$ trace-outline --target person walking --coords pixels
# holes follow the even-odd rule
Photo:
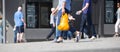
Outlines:
[[[56,14],[57,12],[56,25],[56,35],[55,39],[54,39],[56,43],[64,42],[63,41],[63,37],[62,33],[64,33],[64,31],[61,31],[57,29],[57,27],[60,23],[60,21],[62,14],[67,13],[69,14],[71,9],[70,3],[71,5],[71,0],[59,0],[58,6],[56,8],[52,13],[52,14]]]
[[[46,40],[51,40],[49,39],[55,32],[55,28],[56,30],[55,23],[56,25],[55,20],[55,15],[51,14],[50,17],[50,25],[52,28],[50,32],[46,38]],[[55,8],[51,8],[51,12],[55,10]]]
[[[83,34],[81,33],[80,32],[83,32],[87,34],[88,35],[90,35],[89,31],[90,33],[91,31],[92,35],[90,39],[93,40],[96,38],[96,34],[94,26],[91,19],[91,0],[83,0],[83,2],[82,9],[76,12],[77,15],[80,15],[82,13],[81,23],[80,26],[80,31],[79,33],[77,30],[76,41],[77,42],[79,42],[80,37],[79,39],[80,34]]]
[[[117,20],[115,24],[115,32],[114,37],[118,37],[119,35],[118,31],[120,24],[120,2],[118,0],[117,5],[118,8],[116,13],[117,15]]]

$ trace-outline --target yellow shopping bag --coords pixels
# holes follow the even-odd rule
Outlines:
[[[63,14],[60,20],[60,23],[57,28],[59,28],[57,29],[61,31],[65,31],[69,30],[69,26],[68,19],[68,14],[66,13],[64,14]]]

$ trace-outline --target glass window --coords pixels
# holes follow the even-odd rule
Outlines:
[[[113,0],[106,0],[105,3],[105,24],[114,24],[115,22],[115,1]]]
[[[52,3],[50,2],[27,2],[26,5],[26,16],[27,28],[50,28],[49,24],[50,24],[49,20],[50,22],[50,15],[51,11],[50,10],[52,6]],[[47,3],[47,4],[46,5],[46,3]]]
[[[27,5],[27,19],[26,17],[27,21],[26,20],[27,23],[27,27],[31,28],[35,28],[36,26],[36,17],[35,8],[35,4],[31,4],[33,3]]]
[[[0,12],[2,12],[2,0],[0,0]]]
[[[41,13],[40,20],[41,24],[40,27],[50,26],[49,25],[49,11],[48,13],[49,9],[49,8],[44,6],[39,8],[41,8],[40,12],[41,10],[40,15]]]

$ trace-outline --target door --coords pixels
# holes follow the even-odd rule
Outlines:
[[[48,2],[44,3],[40,3],[39,6],[39,24],[40,22],[39,27],[42,28],[49,28],[50,26],[49,27],[50,22],[50,18],[51,10],[50,10],[52,6],[52,4]],[[46,5],[46,3],[47,3],[47,4]]]

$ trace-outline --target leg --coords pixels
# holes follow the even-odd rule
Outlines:
[[[79,42],[79,40],[81,36],[82,35],[79,35],[83,33],[79,33],[82,32],[84,32],[84,29],[86,25],[86,22],[87,18],[86,14],[83,14],[81,19],[80,30],[80,31],[81,32],[77,31],[76,32],[76,36],[75,41],[78,42]]]
[[[51,31],[46,38],[48,41],[49,39],[55,32],[55,27],[52,27]],[[52,25],[51,24],[51,26],[52,26]]]
[[[14,43],[17,43],[17,32],[18,31],[14,30]]]
[[[20,43],[20,33],[17,33],[17,43]]]
[[[90,32],[92,35],[93,36],[89,39],[94,40],[96,38],[96,34],[94,25],[93,24],[91,19],[91,15],[89,14],[87,15],[90,17],[87,17],[88,29],[89,27]],[[90,34],[89,36],[91,36]]]
[[[119,35],[118,30],[118,28],[120,21],[118,18],[115,25],[115,33],[114,37],[117,37]]]
[[[62,32],[58,30],[57,26],[59,25],[61,16],[62,14],[61,10],[59,11],[58,11],[56,19],[56,27],[55,31],[56,33],[54,41],[56,42],[59,37],[61,33]]]

